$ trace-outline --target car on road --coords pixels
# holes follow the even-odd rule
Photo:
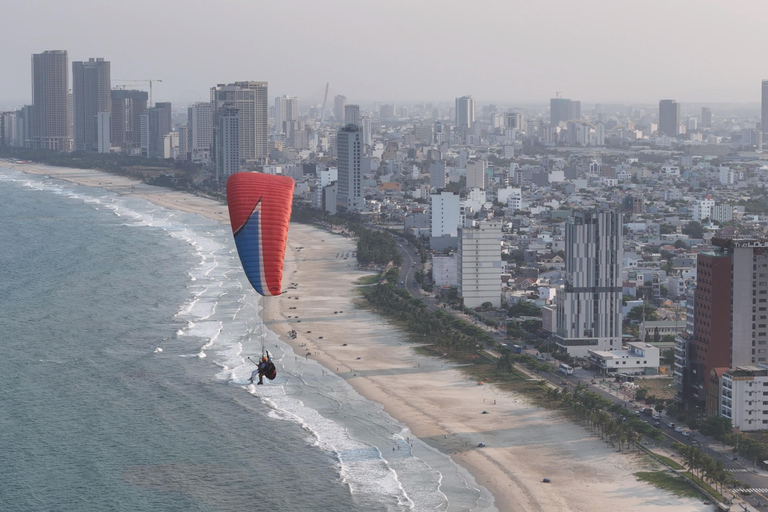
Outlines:
[[[671,422],[667,424],[668,428],[673,429],[674,429],[676,425],[674,424],[676,423]]]
[[[686,430],[682,432],[682,434],[683,436],[688,437],[692,435],[692,431],[688,430]]]
[[[653,426],[657,428],[660,428],[661,426],[661,422],[657,421],[653,423]]]
[[[660,414],[656,413],[655,413],[652,415],[652,419],[656,420],[660,420]]]
[[[674,428],[675,432],[682,433],[684,431],[684,427],[682,426],[678,426]]]

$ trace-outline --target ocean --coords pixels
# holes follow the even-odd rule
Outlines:
[[[197,215],[160,208],[141,199],[22,172],[19,167],[0,167],[0,490],[0,511],[220,511],[495,510],[492,496],[450,458],[417,439],[377,404],[364,399],[339,377],[328,377],[316,362],[300,358],[264,326],[258,314],[262,299],[251,289],[239,265],[230,228]],[[278,378],[264,386],[246,386],[253,364],[246,358],[259,356],[264,345],[272,352],[278,368]]]

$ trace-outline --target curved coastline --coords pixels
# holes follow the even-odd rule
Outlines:
[[[558,413],[537,408],[520,397],[500,391],[492,385],[480,386],[465,379],[450,363],[417,354],[403,336],[382,318],[354,307],[356,280],[366,273],[357,269],[354,258],[348,255],[354,250],[353,241],[308,225],[291,225],[283,287],[297,281],[298,286],[282,297],[264,301],[263,322],[300,354],[306,352],[326,368],[344,378],[361,395],[382,405],[385,411],[408,426],[412,433],[430,446],[446,454],[469,471],[477,483],[490,491],[499,510],[575,510],[594,511],[631,510],[652,507],[676,512],[711,509],[697,500],[675,497],[636,480],[633,473],[646,468],[649,463],[635,455],[620,454],[582,428],[563,419]],[[139,197],[163,207],[198,214],[222,222],[228,222],[227,206],[209,199],[150,185],[100,171],[50,167],[31,164],[10,164],[23,170]],[[295,340],[287,336],[290,329],[299,332]],[[552,479],[552,484],[542,485],[543,476]],[[481,441],[486,448],[476,448]]]

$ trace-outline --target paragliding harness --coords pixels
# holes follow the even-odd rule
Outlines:
[[[272,361],[271,362],[271,357],[267,351],[263,348],[263,353],[261,358],[258,363],[249,358],[247,358],[256,364],[259,369],[259,373],[265,377],[270,380],[274,380],[276,377],[276,367]],[[267,361],[264,363],[265,353]]]

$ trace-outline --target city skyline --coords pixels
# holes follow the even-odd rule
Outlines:
[[[545,103],[557,93],[589,103],[630,102],[653,103],[662,98],[675,98],[682,103],[739,103],[759,101],[758,81],[768,77],[768,69],[754,64],[756,51],[730,52],[725,41],[738,41],[740,48],[760,48],[763,43],[759,22],[768,12],[768,6],[742,0],[728,3],[678,1],[674,6],[655,0],[638,10],[601,0],[589,0],[576,6],[560,0],[541,5],[487,0],[473,9],[425,0],[416,7],[401,1],[391,2],[386,10],[342,0],[315,3],[299,0],[256,6],[243,2],[226,2],[240,11],[219,41],[237,47],[240,51],[214,54],[206,38],[188,38],[182,52],[177,45],[168,45],[168,20],[174,19],[174,26],[195,25],[209,18],[204,6],[186,6],[182,11],[139,0],[129,9],[108,3],[94,11],[91,5],[75,1],[64,6],[45,1],[41,5],[13,4],[6,8],[6,19],[14,20],[0,38],[0,60],[4,69],[0,92],[0,103],[29,104],[29,54],[58,49],[69,51],[70,62],[96,56],[112,62],[114,79],[162,79],[155,87],[156,100],[182,104],[205,100],[207,90],[216,83],[248,80],[269,81],[275,96],[290,94],[311,103],[321,102],[325,84],[330,81],[332,96],[344,94],[350,103],[430,101],[450,101],[469,92],[480,103]],[[110,24],[90,23],[97,17],[113,19],[119,15],[125,26],[142,27],[142,38],[121,37]],[[332,28],[338,18],[346,22],[343,38]],[[331,62],[354,62],[354,74],[347,65],[329,66]],[[251,33],[256,19],[260,37],[254,41]],[[722,23],[738,12],[739,23]],[[597,31],[585,30],[600,19]],[[34,25],[36,38],[25,37]],[[352,39],[361,43],[350,48],[346,41]],[[466,72],[458,72],[463,63],[470,63]],[[323,56],[307,49],[319,47]],[[423,29],[426,19],[431,30]]]

